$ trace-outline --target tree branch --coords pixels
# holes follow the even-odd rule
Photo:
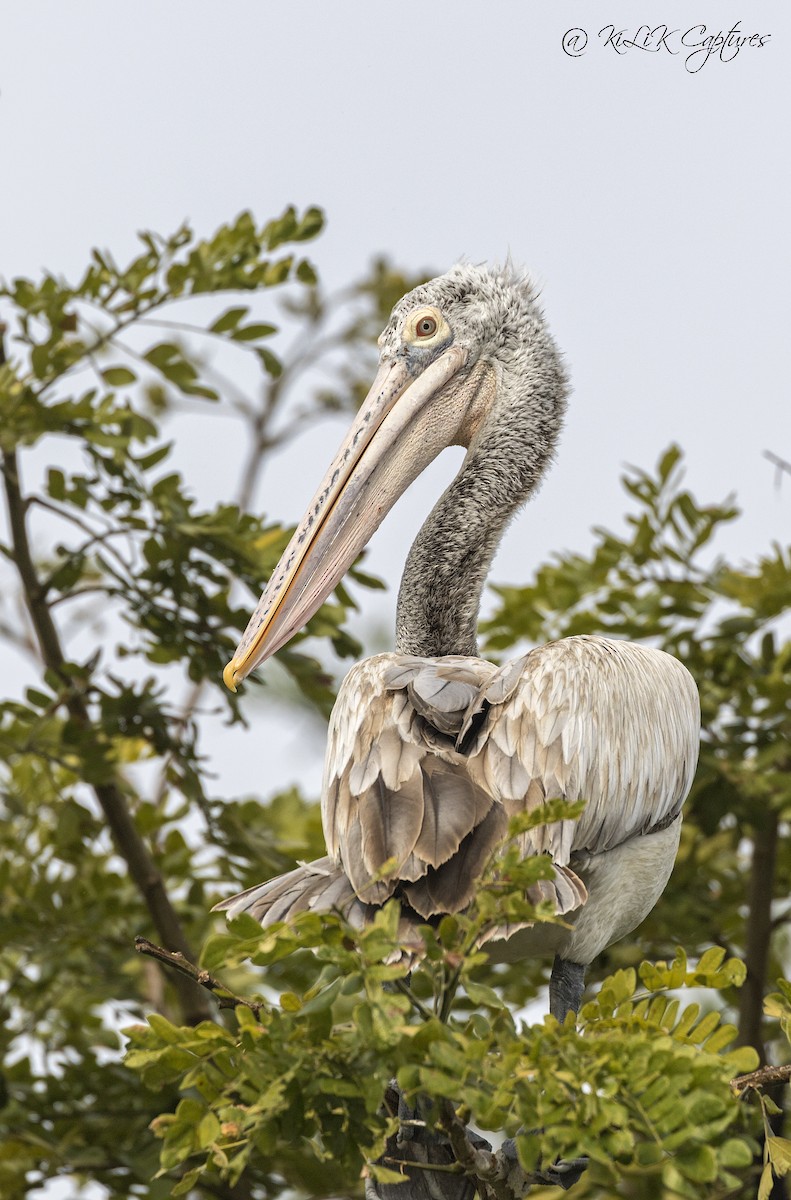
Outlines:
[[[400,1168],[406,1180],[397,1184],[378,1184],[372,1179],[366,1179],[365,1192],[366,1200],[472,1200],[476,1195],[483,1200],[522,1200],[534,1186],[555,1186],[566,1190],[576,1183],[589,1164],[587,1157],[560,1161],[547,1168],[525,1171],[519,1162],[515,1144],[510,1138],[494,1153],[488,1141],[468,1128],[448,1099],[440,1101],[437,1127],[432,1129],[426,1121],[417,1120],[394,1082],[386,1094],[385,1105],[389,1113],[400,1117],[400,1129],[396,1135],[388,1139],[385,1153],[380,1161],[390,1167]]]
[[[791,474],[791,462],[786,460],[770,451],[764,451],[763,454],[766,459],[772,463],[776,468],[775,484],[779,489],[783,473]]]
[[[26,522],[28,503],[21,491],[17,455],[13,449],[3,454],[2,467],[15,562],[21,581],[26,604],[44,665],[64,681],[64,701],[72,721],[83,730],[91,730],[92,722],[84,698],[65,669],[66,659],[55,623],[33,560]],[[124,793],[116,782],[94,783],[92,789],[109,825],[116,848],[126,863],[132,878],[143,898],[157,932],[164,942],[187,957],[191,957],[189,945],[179,918],[168,897],[162,877],[134,821]],[[192,1023],[213,1017],[203,994],[197,986],[182,978],[175,982],[185,1022]]]
[[[763,1001],[768,969],[771,937],[771,908],[774,892],[778,836],[778,814],[769,808],[764,813],[760,825],[755,829],[753,854],[748,886],[748,911],[745,935],[745,960],[747,975],[740,994],[739,1044],[753,1046],[761,1057],[763,1064],[765,1052],[762,1036]]]
[[[144,937],[138,936],[134,940],[135,949],[138,953],[148,956],[165,965],[207,990],[213,995],[220,1009],[234,1009],[240,1005],[250,1009],[258,1020],[266,1005],[264,1001],[253,1001],[239,996],[207,971],[198,967],[188,960],[182,953],[169,951],[153,943]]]
[[[763,1066],[753,1072],[733,1078],[730,1082],[730,1086],[733,1092],[738,1096],[749,1090],[756,1090],[769,1085],[788,1082],[791,1078],[791,1063],[780,1066]]]

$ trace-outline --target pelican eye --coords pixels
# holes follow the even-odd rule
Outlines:
[[[428,315],[420,318],[416,324],[415,330],[417,338],[430,338],[437,332],[438,326],[437,320],[433,317]]]

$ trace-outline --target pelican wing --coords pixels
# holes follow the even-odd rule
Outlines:
[[[507,818],[501,805],[469,776],[466,759],[456,748],[456,739],[469,710],[496,669],[480,660],[452,656],[431,660],[388,654],[364,661],[353,668],[342,684],[332,719],[326,760],[322,802],[324,830],[329,853],[342,863],[357,895],[367,903],[381,903],[397,892],[423,917],[462,908],[472,897],[475,879],[507,828]]]
[[[599,854],[638,836],[667,826],[677,817],[694,777],[698,754],[700,721],[698,693],[692,677],[679,661],[662,651],[630,643],[580,635],[546,645],[504,666],[493,675],[469,710],[458,741],[467,750],[470,776],[502,804],[509,815],[535,807],[547,799],[585,800],[586,806],[581,818],[531,830],[522,840],[525,854],[548,852],[557,865],[568,864],[572,855]]]
[[[329,856],[218,905],[233,914],[246,910],[267,925],[306,910],[340,912],[356,925],[366,924],[377,906],[396,894],[405,904],[403,935],[415,942],[420,919],[463,909],[473,898],[476,881],[507,828],[509,817],[555,798],[587,801],[581,818],[542,826],[521,835],[524,856],[546,853],[554,860],[555,876],[530,888],[529,899],[552,901],[558,914],[579,910],[588,893],[577,873],[589,859],[641,835],[664,829],[677,818],[692,781],[698,753],[699,707],[696,687],[686,669],[673,657],[651,648],[594,637],[572,637],[540,648],[499,668],[479,659],[450,656],[431,660],[387,653],[358,664],[344,680],[331,718],[321,810]],[[503,926],[488,936],[509,937],[518,927]]]
[[[570,867],[635,837],[667,826],[677,817],[692,781],[698,753],[699,709],[696,686],[685,668],[670,655],[638,645],[582,636],[551,643],[499,668],[479,659],[452,656],[430,660],[388,653],[355,666],[342,685],[331,724],[323,791],[323,821],[329,854],[342,864],[356,894],[367,904],[378,904],[397,893],[423,916],[462,909],[472,898],[475,880],[507,828],[508,817],[558,798],[587,802],[582,817],[534,829],[522,835],[523,854],[548,853],[556,866],[555,900],[561,913],[584,903],[584,888]]]
[[[424,917],[461,909],[471,901],[477,879],[507,830],[508,812],[481,772],[473,774],[461,742],[462,732],[480,706],[499,673],[493,665],[479,659],[457,656],[427,659],[389,654],[370,659],[353,668],[341,687],[331,723],[322,799],[324,831],[330,856],[342,864],[356,894],[367,904],[380,904],[396,893]],[[560,913],[576,907],[586,899],[584,886],[566,864],[559,864],[557,880],[548,889]]]
[[[302,863],[292,871],[250,888],[215,905],[212,911],[225,911],[230,919],[245,911],[266,928],[282,921],[288,921],[304,912],[337,913],[357,929],[362,929],[373,921],[377,910],[359,900],[342,868],[327,857],[308,863]],[[403,911],[398,928],[398,938],[403,950],[388,961],[409,961],[410,965],[421,956],[425,948],[419,929],[419,921]]]

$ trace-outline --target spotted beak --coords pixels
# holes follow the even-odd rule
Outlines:
[[[235,653],[222,675],[231,691],[257,666],[286,644],[310,619],[344,575],[400,495],[444,447],[453,443],[466,414],[467,398],[449,386],[467,362],[467,350],[452,344],[416,377],[402,358],[383,362],[361,409],[270,579]]]

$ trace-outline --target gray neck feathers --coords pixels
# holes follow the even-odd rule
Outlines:
[[[558,352],[542,325],[528,347],[520,347],[509,361],[497,363],[499,382],[496,397],[471,443],[461,469],[425,521],[408,555],[398,598],[396,624],[396,652],[431,657],[450,654],[477,655],[477,623],[482,592],[492,560],[508,522],[536,488],[548,466],[559,435],[565,408],[566,380]]]

